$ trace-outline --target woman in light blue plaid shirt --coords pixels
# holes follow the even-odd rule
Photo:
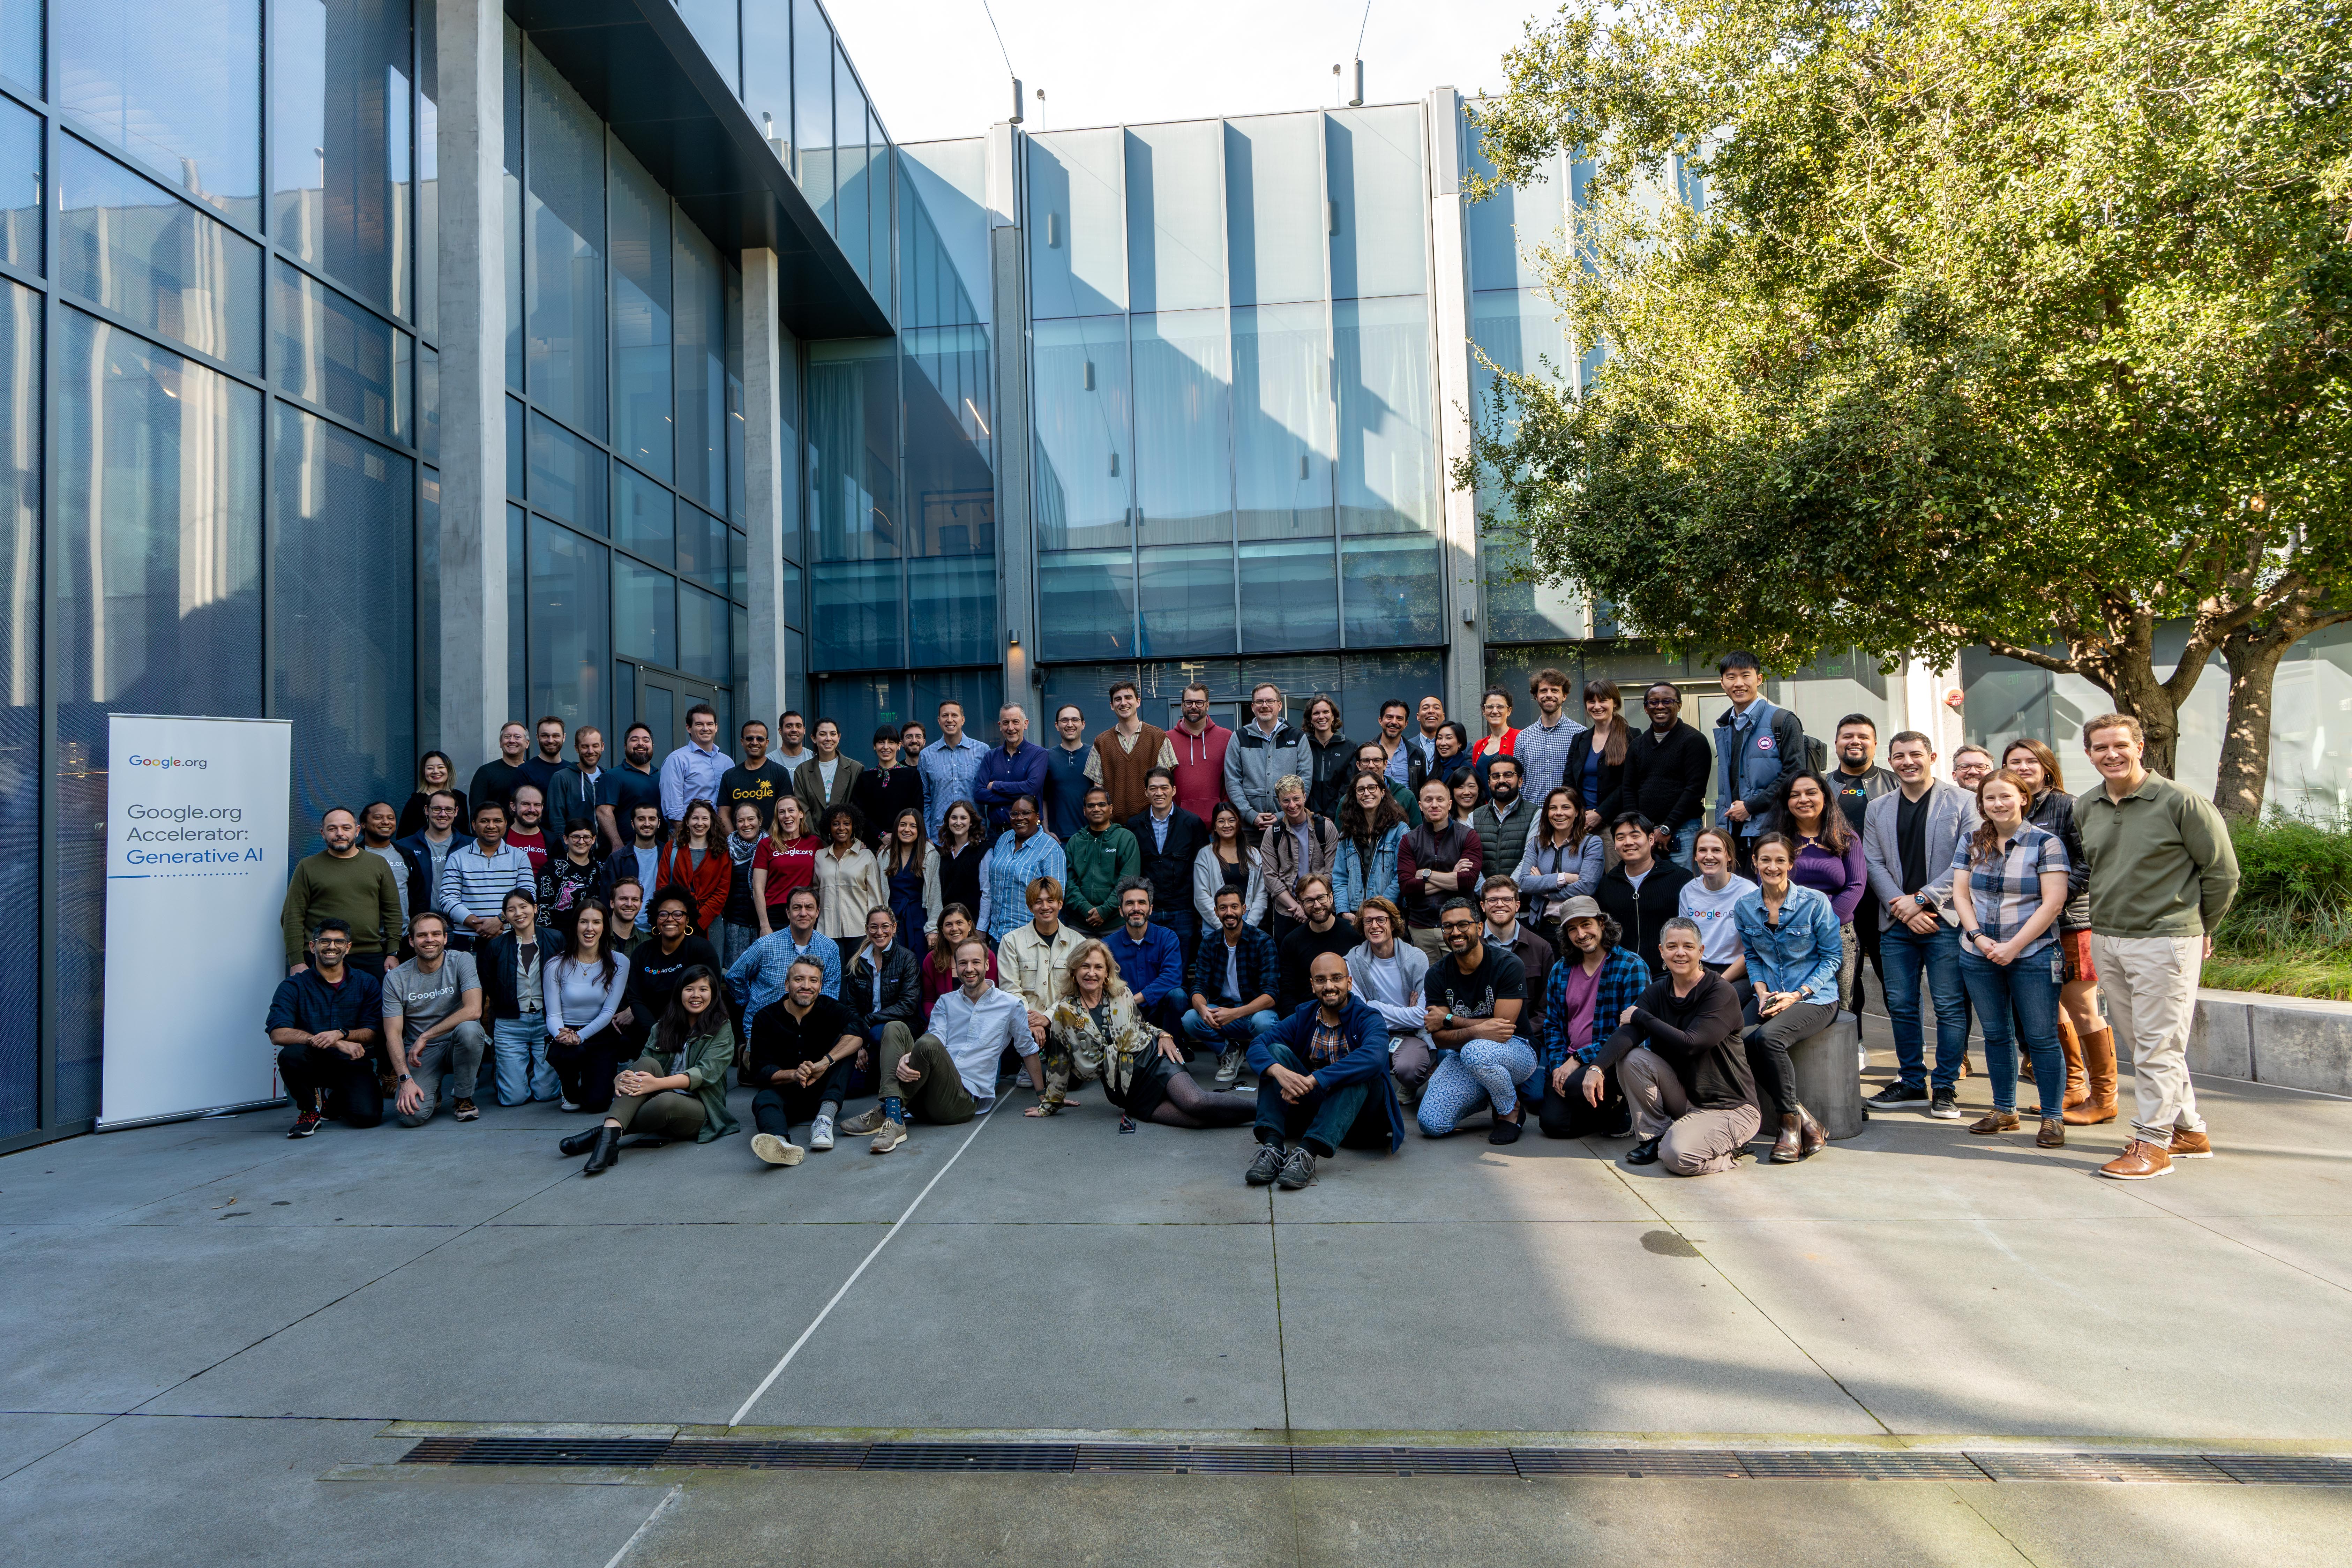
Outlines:
[[[1955,847],[1953,902],[1962,931],[1960,974],[1983,1028],[1995,1110],[1969,1127],[1970,1133],[1989,1135],[2019,1129],[2015,1105],[2021,1035],[2029,1052],[2045,1112],[2036,1142],[2045,1149],[2063,1146],[2063,1123],[2056,1113],[2063,1102],[2064,1066],[2056,1026],[2063,963],[2053,928],[2067,899],[2069,862],[2059,837],[2024,820],[2032,793],[2023,778],[2005,769],[1983,778],[1977,789],[1981,825]]]

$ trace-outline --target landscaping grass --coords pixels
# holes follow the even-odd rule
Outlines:
[[[2238,901],[2215,933],[2217,952],[2204,963],[2201,983],[2207,987],[2352,1002],[2352,833],[2339,826],[2276,816],[2263,821],[2231,825],[2242,877]]]
[[[2339,952],[2287,951],[2252,953],[2219,952],[2203,963],[2201,984],[2210,988],[2267,993],[2281,995],[2352,1002],[2352,957]]]

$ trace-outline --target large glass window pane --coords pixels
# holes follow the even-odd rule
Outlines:
[[[1308,113],[1248,118],[1228,121],[1225,128],[1226,209],[1233,301],[1235,305],[1318,300],[1324,297],[1327,216],[1321,178],[1320,115]]]
[[[900,271],[898,286],[903,318],[908,325],[924,327],[990,321],[989,218],[985,202],[984,142],[977,137],[955,142],[931,142],[897,150]]]
[[[39,803],[42,791],[42,754],[38,705],[42,612],[39,544],[41,297],[12,283],[0,284],[0,477],[6,492],[0,500],[0,906],[18,911],[25,937],[32,936],[40,903]],[[0,1034],[0,1138],[34,1127],[37,1114],[39,1030],[18,1026]],[[21,939],[0,952],[0,1016],[22,1022],[37,1016],[39,944]]]
[[[915,330],[901,334],[908,351],[905,363],[907,482],[916,537],[911,552],[928,555],[987,554],[994,551],[994,479],[982,424],[990,362],[984,327],[967,327]]]
[[[725,515],[737,527],[748,525],[748,483],[744,444],[745,429],[743,295],[740,268],[730,259],[721,267],[724,293],[724,323],[722,331],[724,389],[722,426],[726,478]]]
[[[730,679],[732,661],[729,609],[723,599],[681,582],[678,588],[679,668],[688,674],[724,684]]]
[[[257,0],[68,0],[50,8],[58,67],[56,102],[81,125],[249,228],[260,226],[261,7]]]
[[[1331,293],[1335,299],[1423,293],[1426,286],[1428,201],[1422,173],[1422,118],[1418,105],[1331,111],[1327,118],[1327,156],[1331,209]]]
[[[853,341],[812,344],[806,377],[814,554],[818,560],[852,560],[894,556],[901,552],[896,477],[897,368],[893,342]]]
[[[1328,372],[1330,359],[1324,308],[1319,303],[1239,308],[1233,312],[1234,384],[1234,462],[1239,537],[1245,541],[1328,537],[1332,530],[1332,410]]]
[[[1146,126],[1129,130],[1125,146],[1130,309],[1138,312],[1187,310],[1221,306],[1225,302],[1224,247],[1220,242],[1222,225],[1218,122],[1210,121]]]
[[[101,1031],[105,847],[87,827],[104,817],[109,711],[258,717],[262,710],[260,565],[262,530],[262,396],[256,391],[83,314],[64,310],[57,345],[57,515],[51,544],[48,699],[57,731],[59,873],[51,913],[58,940],[58,1110],[68,1121],[95,1113]]]
[[[416,752],[415,708],[414,479],[410,460],[285,404],[274,405],[270,710],[291,721],[300,799],[295,804],[295,832],[306,840],[326,808],[394,796],[409,779]]]
[[[270,34],[272,232],[280,247],[329,274],[378,308],[404,315],[408,310],[411,0],[273,0]]]
[[[741,531],[729,529],[727,542],[727,593],[729,597],[739,605],[746,603],[748,595],[748,538]]]
[[[792,6],[782,0],[755,0],[742,8],[743,97],[745,108],[772,150],[789,169],[792,165],[790,153],[793,132],[792,116]]]
[[[1091,316],[1127,309],[1126,224],[1122,189],[1124,132],[1111,129],[1044,134],[1030,139],[1029,221],[1030,283],[1033,314],[1038,318]]]
[[[420,347],[418,354],[416,440],[420,455],[427,462],[437,461],[439,454],[439,363],[437,352],[429,347]]]
[[[528,214],[526,389],[534,401],[574,426],[602,439],[606,430],[604,130],[583,100],[534,48],[527,54],[525,110],[528,164]]]
[[[282,390],[338,415],[382,438],[405,440],[411,437],[410,375],[414,339],[374,314],[281,261],[275,274],[276,309],[272,363]]]
[[[1133,315],[1130,319],[1134,376],[1139,541],[1146,545],[1232,539],[1232,469],[1229,441],[1230,366],[1223,310],[1210,310]]]
[[[614,521],[613,537],[625,549],[667,569],[675,564],[675,514],[677,504],[671,491],[617,463],[613,469],[612,513]]]
[[[893,249],[891,243],[892,179],[894,162],[878,116],[869,106],[867,120],[867,176],[869,198],[868,245],[864,276],[875,299],[888,311],[894,309],[891,271]]]
[[[534,508],[588,530],[602,533],[606,524],[605,480],[608,462],[603,453],[533,410],[530,416],[529,497]]]
[[[1391,697],[1402,696],[1408,703],[1416,703],[1421,695],[1444,691],[1443,655],[1435,652],[1370,655],[1351,654],[1341,660],[1338,692],[1343,721],[1350,734],[1370,735],[1375,730],[1380,706]],[[1522,691],[1527,685],[1524,677],[1507,684]],[[1486,683],[1497,684],[1490,672]]]
[[[723,505],[726,493],[726,316],[722,267],[718,248],[690,222],[681,220],[674,225],[676,439],[677,487],[681,493],[711,508]]]
[[[441,609],[439,573],[441,509],[439,471],[425,466],[419,472],[416,553],[418,724],[420,735],[431,737],[440,733],[441,644]]]
[[[835,139],[836,179],[835,235],[851,267],[863,277],[868,267],[868,225],[871,196],[867,167],[867,105],[845,56],[836,47],[835,66]]]
[[[1177,658],[1233,653],[1235,648],[1235,612],[1234,558],[1231,542],[1142,549],[1139,553],[1136,598],[1142,611],[1139,651],[1143,658]]]
[[[43,91],[43,0],[0,0],[0,73],[37,96]]]
[[[909,627],[913,637],[908,663],[915,668],[982,662],[998,654],[996,565],[992,556],[917,559],[908,564]]]
[[[1133,555],[1128,549],[1042,552],[1037,563],[1039,602],[1038,658],[1043,660],[1129,658],[1135,658],[1136,580]]]
[[[507,289],[506,385],[514,392],[523,391],[525,313],[522,175],[524,142],[521,33],[510,17],[504,25],[501,78],[503,87],[502,177],[502,212],[505,226],[504,252]]]
[[[833,143],[834,115],[832,80],[835,52],[831,30],[816,0],[793,0],[793,74],[795,87],[793,119],[798,183],[821,218],[830,226],[833,222],[835,190]]]
[[[1564,224],[1566,183],[1561,176],[1557,154],[1546,161],[1546,175],[1520,187],[1505,185],[1483,202],[1465,203],[1465,215],[1469,237],[1471,286],[1474,290],[1533,289],[1543,281],[1526,259],[1526,252],[1538,246],[1555,243]],[[1497,173],[1483,153],[1474,148],[1470,155],[1471,171],[1492,180]]]
[[[609,674],[611,666],[607,550],[545,520],[533,518],[530,525],[530,619],[528,711],[533,716],[550,714],[563,718],[569,728],[589,723],[610,732]]]
[[[1426,306],[1419,297],[1336,301],[1334,310],[1339,449],[1337,501],[1342,534],[1437,531],[1439,513],[1433,391]]]
[[[900,668],[905,662],[899,568],[895,561],[823,563],[812,568],[812,663],[819,668]]]
[[[737,8],[738,0],[677,0],[677,10],[730,89],[740,93]],[[753,0],[752,9],[759,9],[758,0]]]
[[[416,215],[415,318],[423,334],[430,339],[437,334],[438,241],[437,172],[437,5],[425,3],[417,11],[418,105],[415,146],[415,204]]]
[[[1579,602],[1566,588],[1541,586],[1520,574],[1530,560],[1526,542],[1509,529],[1497,527],[1485,533],[1480,562],[1487,638],[1499,641],[1545,641],[1582,636]],[[1473,295],[1471,331],[1475,346],[1496,365],[1507,371],[1538,370],[1548,361],[1556,374],[1572,375],[1556,306],[1533,290],[1496,289]],[[1490,411],[1496,374],[1475,360],[1471,366],[1475,413],[1483,419]],[[1497,511],[1502,503],[1487,476],[1482,473],[1478,500],[1482,516]]]
[[[677,569],[679,574],[719,593],[725,593],[728,584],[729,557],[728,531],[720,521],[691,504],[680,504],[677,510]]]
[[[251,374],[260,373],[260,247],[70,137],[60,138],[60,214],[58,277],[63,287],[106,307],[135,323]]]
[[[616,655],[673,668],[677,668],[677,636],[675,579],[623,557],[614,558],[613,619]]]
[[[1241,544],[1239,571],[1242,648],[1246,653],[1329,647],[1339,643],[1336,556],[1327,533],[1323,539]]]
[[[41,119],[9,100],[0,99],[0,259],[37,273],[43,266],[41,228],[44,179],[43,125]]]
[[[1410,537],[1341,541],[1343,628],[1348,647],[1376,647],[1434,643],[1443,637],[1443,583],[1441,550],[1435,542]]]
[[[1032,392],[1036,425],[1034,486],[1039,548],[1048,550],[1123,543],[1130,537],[1132,470],[1125,318],[1116,316],[1037,321],[1033,330],[1034,373]]]
[[[527,664],[528,593],[528,567],[526,549],[527,515],[521,507],[509,504],[507,527],[508,604],[508,712],[520,715],[527,711],[528,697]]]
[[[612,446],[627,460],[665,480],[672,475],[671,204],[657,184],[615,139],[609,147],[612,175],[610,184],[614,364]]]
[[[506,422],[506,476],[508,495],[519,498],[527,496],[527,459],[526,418],[524,406],[520,400],[510,397],[505,400]]]

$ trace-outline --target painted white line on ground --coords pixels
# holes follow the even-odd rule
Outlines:
[[[608,1562],[604,1568],[617,1568],[663,1514],[671,1508],[682,1494],[683,1484],[675,1484],[670,1488],[646,1520]]]
[[[739,1426],[761,1397],[765,1394],[868,1267],[905,1225],[931,1191],[976,1139],[997,1110],[1009,1100],[1010,1095],[1000,1094],[994,1106],[980,1119],[961,1144],[922,1189],[873,1249],[862,1260],[730,1420],[729,1426]]]

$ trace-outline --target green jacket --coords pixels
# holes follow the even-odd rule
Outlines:
[[[649,1037],[645,1055],[660,1063],[665,1075],[682,1073],[689,1079],[690,1089],[704,1105],[705,1120],[696,1142],[708,1142],[739,1131],[739,1123],[729,1114],[727,1100],[727,1073],[735,1061],[735,1037],[731,1024],[721,1024],[715,1032],[688,1038],[683,1049],[674,1054],[660,1052]]]
[[[2112,937],[2194,937],[2211,932],[2231,905],[2241,873],[2226,825],[2212,803],[2153,773],[2134,792],[2116,802],[2101,781],[2075,798],[2076,820],[2090,875],[2088,893],[2093,932]]]
[[[1141,876],[1141,855],[1138,841],[1127,828],[1114,825],[1098,833],[1085,828],[1072,835],[1065,847],[1068,883],[1065,921],[1087,934],[1106,934],[1119,924],[1116,889],[1122,879]],[[1085,918],[1088,911],[1099,912],[1103,922],[1098,926],[1090,925]]]

